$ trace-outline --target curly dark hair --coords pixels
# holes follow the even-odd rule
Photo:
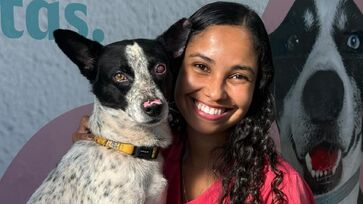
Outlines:
[[[232,25],[241,26],[248,29],[251,34],[256,55],[257,55],[258,73],[251,106],[243,119],[234,127],[226,144],[219,148],[218,160],[215,164],[215,168],[221,176],[223,187],[223,191],[220,197],[220,204],[228,197],[231,203],[261,203],[262,199],[259,191],[263,185],[265,180],[264,170],[267,166],[272,169],[275,175],[271,185],[273,193],[273,203],[282,203],[286,201],[285,194],[278,188],[283,179],[283,173],[277,168],[278,160],[278,155],[273,141],[267,134],[273,120],[273,99],[269,88],[272,80],[273,72],[273,65],[271,51],[268,36],[263,23],[259,16],[251,9],[241,4],[229,2],[216,2],[205,5],[193,14],[189,19],[191,26],[190,39],[210,26],[215,25]],[[171,123],[171,127],[175,130],[182,131],[186,125],[182,118],[176,116],[178,113],[177,108],[172,106],[171,112],[175,119]],[[182,57],[180,57],[174,66],[180,67]]]

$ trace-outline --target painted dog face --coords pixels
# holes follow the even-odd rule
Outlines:
[[[275,67],[274,91],[276,100],[277,117],[282,146],[282,152],[287,158],[304,176],[315,194],[321,194],[333,190],[341,185],[355,173],[361,164],[362,140],[362,109],[363,75],[363,16],[353,1],[325,0],[297,0],[280,26],[270,35]]]
[[[164,33],[155,40],[142,39],[126,40],[113,43],[105,46],[101,45],[97,42],[90,40],[72,31],[66,30],[56,30],[54,33],[55,41],[61,49],[79,68],[81,72],[91,83],[93,92],[96,97],[96,103],[98,103],[110,112],[120,111],[112,114],[116,117],[121,114],[124,119],[125,112],[130,121],[147,125],[151,125],[156,124],[167,118],[168,110],[167,100],[163,95],[170,96],[172,89],[171,62],[172,58],[179,56],[184,47],[189,32],[188,23],[184,18],[172,26]]]

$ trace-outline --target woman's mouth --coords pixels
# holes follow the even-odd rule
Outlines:
[[[205,119],[210,120],[218,120],[226,116],[227,115],[229,110],[232,110],[228,108],[222,108],[212,107],[205,104],[201,102],[194,99],[193,98],[194,109],[199,116]]]

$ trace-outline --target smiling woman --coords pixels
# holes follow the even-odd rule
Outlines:
[[[201,33],[191,38],[185,52],[185,55],[176,85],[176,90],[175,101],[186,121],[191,125],[192,129],[204,134],[215,133],[226,133],[223,135],[228,135],[229,129],[240,120],[247,112],[251,102],[254,88],[257,70],[257,63],[249,31],[238,26],[215,25],[217,26],[211,26]]]
[[[277,154],[272,140],[268,135],[268,130],[273,119],[272,108],[272,100],[269,88],[272,79],[273,69],[270,47],[267,34],[262,21],[255,12],[240,4],[224,2],[217,2],[206,5],[200,9],[189,18],[192,28],[184,54],[179,60],[180,68],[175,87],[175,105],[181,116],[180,120],[185,122],[179,124],[178,131],[174,144],[166,153],[165,174],[169,182],[168,203],[273,203],[314,203],[313,197],[309,188],[297,172]],[[175,113],[173,119],[178,117]]]
[[[273,68],[270,47],[267,34],[261,19],[255,12],[240,4],[227,2],[216,2],[204,6],[190,17],[191,30],[187,44],[183,54],[175,63],[179,69],[175,86],[174,99],[171,111],[172,116],[170,123],[175,133],[173,144],[163,152],[165,159],[164,174],[168,181],[167,203],[186,203],[190,204],[207,203],[314,203],[311,191],[299,174],[286,162],[277,153],[272,139],[267,135],[273,119],[271,95],[269,91],[269,86],[272,80]],[[83,123],[76,137],[83,138],[87,126]]]

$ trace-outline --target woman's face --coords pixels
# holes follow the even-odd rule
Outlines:
[[[257,59],[250,34],[248,30],[241,26],[219,25],[214,25],[193,36],[186,47],[185,54],[182,65],[176,84],[175,100],[180,111],[189,126],[187,127],[203,134],[214,134],[225,133],[234,125],[243,118],[250,106],[253,94],[257,73]]]

